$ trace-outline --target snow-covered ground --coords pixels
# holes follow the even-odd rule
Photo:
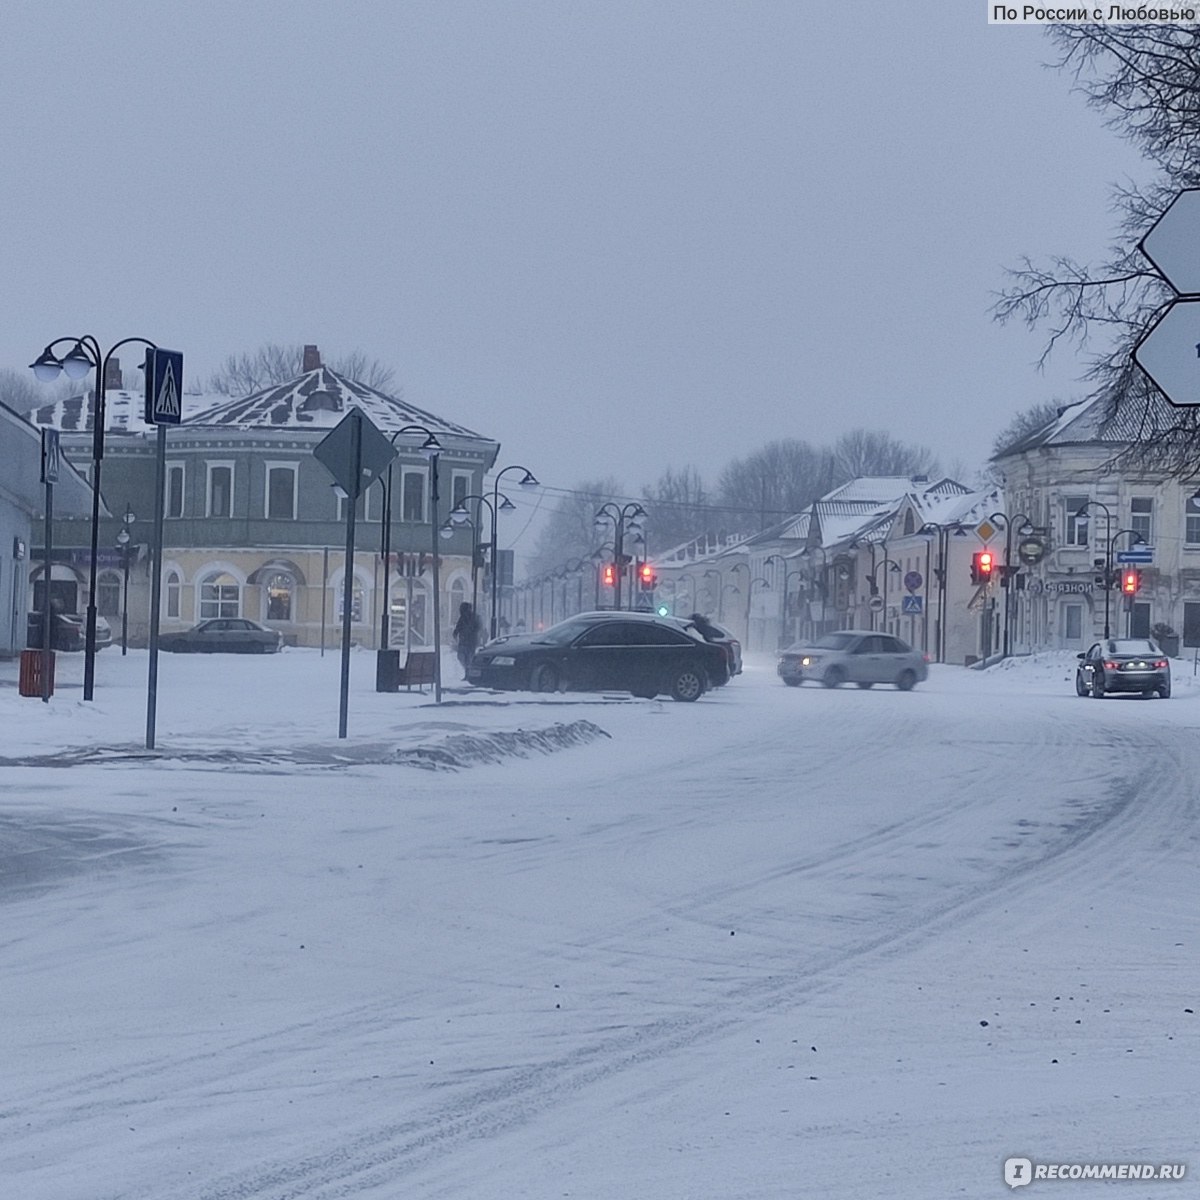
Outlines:
[[[1184,1183],[1034,1183],[1072,1197],[1196,1195],[1199,1015],[1200,697],[1190,662],[1178,661],[1172,700],[1076,698],[1071,655],[1045,655],[978,672],[938,666],[914,693],[782,687],[768,659],[750,660],[744,676],[693,705],[603,697],[490,696],[451,684],[440,709],[427,696],[374,694],[372,654],[354,655],[348,739],[337,740],[338,655],[294,650],[265,658],[162,657],[156,754],[144,752],[146,657],[102,652],[93,703],[80,700],[80,656],[59,656],[59,691],[50,704],[17,696],[15,663],[0,665],[0,890],[3,956],[0,977],[0,1195],[27,1200],[198,1200],[413,1197],[763,1200],[784,1197],[982,1197],[1005,1194],[1002,1161],[1190,1163]]]

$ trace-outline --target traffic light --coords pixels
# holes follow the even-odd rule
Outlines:
[[[1133,596],[1139,591],[1140,585],[1140,572],[1133,569],[1128,569],[1123,572],[1122,579],[1122,591],[1127,596]]]
[[[605,563],[601,569],[601,582],[606,587],[615,587],[616,581],[616,569],[614,563]]]
[[[638,576],[640,584],[643,590],[653,590],[656,585],[657,580],[657,576],[655,571],[651,564],[643,562],[638,569]]]
[[[971,575],[971,581],[975,584],[986,584],[990,582],[995,565],[993,553],[986,549],[974,553],[972,560]]]

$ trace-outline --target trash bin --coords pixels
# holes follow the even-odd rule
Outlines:
[[[400,685],[400,650],[381,649],[377,651],[376,676],[376,692],[398,692]]]
[[[43,684],[42,670],[43,666],[43,651],[39,649],[26,649],[21,651],[19,670],[19,694],[24,697],[41,697]],[[54,691],[55,665],[55,652],[51,651],[49,657],[49,685],[47,694],[52,695]]]

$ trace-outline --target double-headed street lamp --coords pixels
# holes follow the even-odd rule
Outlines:
[[[511,471],[523,471],[523,475],[517,485],[524,488],[534,488],[539,486],[539,482],[528,468],[517,464],[510,464],[496,472],[493,483],[491,509],[491,536],[492,542],[491,555],[492,561],[491,590],[490,637],[494,639],[498,634],[499,554],[497,543],[497,515],[500,507],[499,487],[503,476]]]
[[[486,506],[490,520],[491,542],[489,548],[489,556],[493,583],[498,570],[497,540],[498,534],[498,513],[515,511],[516,507],[509,498],[494,492],[492,499],[479,494],[469,494],[461,498],[450,513],[450,519],[456,524],[470,523],[475,529],[472,558],[472,573],[473,611],[477,611],[477,583],[481,544],[478,527],[472,520],[466,506],[469,501],[475,501]],[[489,623],[492,630],[497,629],[494,616]],[[491,594],[493,608],[495,604],[495,591],[493,587]]]
[[[898,574],[901,570],[900,564],[890,558],[886,554],[877,564],[873,564],[872,570],[867,573],[869,592],[872,599],[880,595],[880,589],[877,574],[880,569],[884,569],[884,573],[881,608],[885,615],[885,630],[886,628],[886,618],[889,572]],[[870,608],[870,628],[874,630],[876,626],[876,615],[875,608]]]
[[[805,546],[799,553],[799,557],[807,562],[809,566],[810,581],[818,588],[821,599],[821,634],[824,635],[827,618],[828,570],[829,566],[827,553],[823,545]],[[811,561],[814,550],[821,554],[821,572],[819,584],[816,578],[816,565]]]
[[[1130,546],[1146,545],[1144,536],[1137,530],[1128,528],[1119,530],[1108,539],[1106,555],[1106,563],[1111,564],[1117,539],[1127,534],[1132,535]],[[1105,585],[1106,602],[1111,588],[1116,581],[1115,576],[1121,573],[1112,571],[1111,566],[1106,566],[1104,579]],[[1127,602],[1132,603],[1132,595],[1126,597]],[[1132,625],[1132,615],[1126,625]],[[1127,628],[1127,635],[1131,636],[1131,631]],[[1132,610],[1126,610],[1131,614]]]
[[[1105,537],[1104,578],[1104,639],[1110,638],[1110,594],[1112,539],[1108,537],[1113,520],[1111,511],[1104,503],[1089,499],[1074,514],[1077,520],[1084,520],[1090,523],[1089,507],[1094,505],[1104,511],[1106,523]]]
[[[122,518],[123,524],[116,537],[117,546],[121,554],[123,578],[121,640],[122,656],[127,656],[128,632],[128,599],[130,568],[130,561],[132,553],[131,536],[130,530],[136,518],[128,503]]]
[[[1010,653],[1010,628],[1015,588],[1015,573],[1012,562],[1012,536],[1014,524],[1021,522],[1016,531],[1023,537],[1030,537],[1035,532],[1035,528],[1029,516],[1023,513],[1012,515],[1002,512],[989,514],[989,520],[1001,522],[1005,532],[1005,556],[1002,572],[1002,585],[1005,590],[1004,597],[1004,622],[1002,648],[1003,657],[1007,658]]]
[[[418,451],[430,463],[430,515],[432,562],[434,678],[435,703],[440,703],[442,690],[441,653],[440,572],[438,506],[438,463],[442,447],[435,434],[424,425],[405,425],[390,436],[389,440],[394,447],[397,437],[413,434],[426,436]],[[389,645],[391,613],[390,598],[390,566],[393,486],[393,463],[389,461],[384,484],[384,505],[381,551],[384,561],[384,587],[380,642],[381,650]],[[349,604],[353,564],[347,563],[343,604]]]
[[[90,702],[94,695],[97,611],[97,579],[101,498],[101,473],[106,427],[106,382],[109,362],[115,352],[126,344],[136,343],[155,350],[156,344],[144,338],[134,337],[122,339],[104,353],[95,337],[85,335],[77,338],[65,337],[53,340],[30,366],[35,376],[41,382],[53,382],[62,374],[73,380],[83,379],[92,369],[96,371],[95,402],[93,412],[93,437],[91,482],[92,498],[88,598],[86,621],[83,699]],[[54,349],[67,342],[71,347],[61,358]],[[46,563],[47,581],[51,566]]]
[[[640,533],[641,529],[637,522],[647,514],[640,504],[632,501],[620,507],[614,502],[605,502],[596,512],[594,522],[597,531],[603,531],[610,520],[615,530],[613,539],[615,572],[615,609],[619,611],[622,606],[622,582],[627,564],[633,559],[625,553],[624,544],[627,533]]]
[[[926,561],[926,586],[928,599],[928,582],[931,570],[930,561],[932,542],[936,535],[938,546],[937,563],[931,568],[938,583],[938,603],[935,633],[935,657],[938,662],[945,661],[947,591],[946,587],[950,536],[967,537],[967,529],[959,522],[944,524],[936,522],[926,522],[917,533],[927,540]],[[928,636],[926,631],[925,642],[928,650]],[[928,613],[926,613],[926,630],[928,625]]]

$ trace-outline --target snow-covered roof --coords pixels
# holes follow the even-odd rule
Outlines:
[[[358,407],[381,431],[390,433],[412,424],[422,425],[434,433],[484,441],[492,441],[478,433],[338,374],[324,365],[283,384],[270,386],[246,397],[227,400],[185,419],[184,424],[211,426],[328,429],[337,425],[351,408]]]
[[[36,426],[54,428],[66,433],[83,433],[92,431],[94,420],[94,391],[88,391],[33,410],[28,416],[29,421]],[[105,394],[105,433],[145,433],[153,431],[154,425],[144,422],[144,397],[143,392],[109,388]],[[186,393],[183,398],[183,411],[186,415],[212,406],[225,398],[206,394]]]

